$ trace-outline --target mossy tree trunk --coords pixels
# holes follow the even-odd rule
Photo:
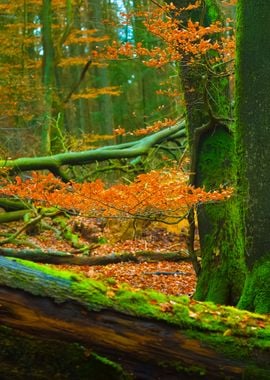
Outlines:
[[[190,57],[185,57],[181,63],[181,79],[185,96],[187,119],[187,131],[189,138],[189,146],[191,158],[191,170],[190,183],[197,187],[203,186],[208,190],[214,190],[222,186],[235,186],[235,173],[234,158],[235,154],[234,137],[230,124],[231,112],[231,100],[228,79],[218,71],[213,70],[209,71],[206,64],[203,60],[197,64],[192,65],[188,63]],[[245,266],[243,256],[243,246],[241,226],[241,216],[236,198],[229,201],[208,205],[201,205],[197,206],[197,212],[201,249],[201,269],[198,274],[198,281],[194,299],[212,301],[218,303],[236,305],[240,297],[245,277]],[[193,11],[191,15],[194,21],[201,20],[205,26],[223,17],[217,1],[213,0],[202,1],[201,7]],[[175,5],[181,8],[196,1],[185,0],[187,1],[174,1]],[[190,220],[192,228],[193,218],[192,214]],[[190,250],[193,251],[192,242],[190,242]]]
[[[270,12],[268,0],[256,2],[249,0],[238,0],[237,64],[236,69],[237,78],[236,87],[237,144],[239,161],[238,162],[240,182],[239,195],[242,199],[245,227],[245,250],[248,273],[243,294],[239,303],[239,307],[270,313],[270,215],[269,200],[270,178],[269,164],[270,160],[270,49]]]

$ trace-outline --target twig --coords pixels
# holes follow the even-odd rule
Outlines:
[[[82,82],[86,74],[88,69],[90,66],[92,62],[92,61],[90,58],[85,65],[82,71],[79,79],[73,86],[71,90],[67,96],[64,101],[64,104],[68,103],[68,102],[73,94],[78,88]]]
[[[164,271],[148,272],[142,272],[142,274],[147,275],[171,275],[175,276],[182,275],[191,275],[191,273],[187,272],[177,271],[179,270],[172,272]]]

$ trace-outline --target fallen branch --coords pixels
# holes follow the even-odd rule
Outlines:
[[[69,165],[83,165],[99,161],[103,161],[111,159],[132,158],[147,154],[150,148],[165,141],[173,139],[177,139],[185,137],[185,122],[180,120],[176,125],[159,131],[153,134],[136,141],[110,146],[104,146],[96,149],[77,152],[66,152],[50,156],[38,157],[26,157],[13,160],[0,160],[0,167],[5,168],[12,168],[12,173],[33,170],[48,170],[65,181],[69,180],[67,174],[62,170],[62,166]]]
[[[179,271],[178,270],[173,272],[166,271],[162,271],[148,272],[144,272],[141,274],[148,275],[162,275],[169,276],[167,275],[177,276],[182,275],[180,276],[185,275],[191,275],[191,273]]]
[[[170,261],[174,262],[181,261],[189,261],[188,257],[180,252],[174,253],[144,252],[138,252],[135,254],[130,253],[116,254],[115,253],[103,256],[81,256],[65,252],[52,250],[50,251],[44,251],[40,249],[24,249],[6,248],[0,247],[0,254],[1,256],[25,259],[35,262],[60,265],[64,264],[71,265],[76,265],[80,266],[89,265],[89,266],[115,264],[123,262],[131,262],[136,263],[158,261]]]
[[[33,227],[34,226],[40,222],[42,218],[42,215],[38,215],[26,223],[21,227],[14,233],[8,237],[0,241],[0,245],[3,245],[12,242],[23,232],[29,228]],[[15,212],[18,213],[18,212],[19,211]]]
[[[7,212],[0,213],[0,223],[7,223],[23,219],[25,215],[29,213],[29,209],[22,209],[24,210],[19,210]]]
[[[6,210],[7,211],[14,211],[18,210],[31,209],[31,204],[18,199],[12,199],[8,198],[0,197],[0,207]]]

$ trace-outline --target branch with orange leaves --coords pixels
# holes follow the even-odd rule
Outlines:
[[[187,174],[177,169],[165,169],[138,175],[136,180],[129,184],[116,184],[108,188],[100,179],[93,182],[78,183],[74,182],[65,183],[51,174],[41,174],[33,171],[31,178],[24,180],[17,176],[13,183],[2,180],[2,186],[0,190],[0,196],[13,198],[14,197],[30,201],[38,208],[51,207],[56,207],[61,210],[67,210],[74,214],[95,218],[146,219],[152,221],[158,220],[170,223],[178,223],[192,205],[202,202],[214,202],[226,199],[232,195],[232,188],[221,188],[214,191],[208,192],[201,188],[196,188],[187,184]]]

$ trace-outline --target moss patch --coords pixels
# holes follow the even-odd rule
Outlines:
[[[241,214],[237,199],[233,198],[231,200],[221,203],[213,205],[207,205],[198,210],[199,215],[203,230],[201,245],[203,250],[202,263],[202,270],[198,280],[195,296],[196,300],[206,300],[221,304],[236,305],[239,300],[244,284],[245,279],[246,267],[244,259],[244,244],[241,229]]]
[[[254,310],[259,313],[269,313],[270,309],[270,255],[266,256],[256,262],[255,263],[251,271],[248,272],[243,293],[237,307],[244,309],[249,310]]]
[[[186,296],[169,296],[150,290],[136,291],[126,284],[111,284],[87,278],[85,276],[75,274],[71,271],[59,271],[53,268],[49,265],[42,265],[19,259],[6,259],[1,258],[5,261],[5,268],[0,268],[0,282],[8,286],[20,288],[40,296],[48,296],[58,302],[63,302],[67,300],[76,300],[87,306],[91,310],[99,310],[110,307],[116,310],[132,315],[159,319],[188,328],[205,329],[211,331],[219,331],[223,333],[229,328],[236,329],[238,336],[240,332],[241,320],[245,320],[244,326],[255,324],[257,318],[265,320],[264,332],[268,325],[270,329],[270,318],[241,310],[232,307],[218,306],[210,302],[198,302],[190,299]],[[16,272],[11,265],[10,271],[7,267],[6,262],[14,262],[20,266]],[[245,335],[255,336],[258,332],[258,327],[248,333],[245,328],[242,333]],[[29,269],[20,278],[21,268]]]

